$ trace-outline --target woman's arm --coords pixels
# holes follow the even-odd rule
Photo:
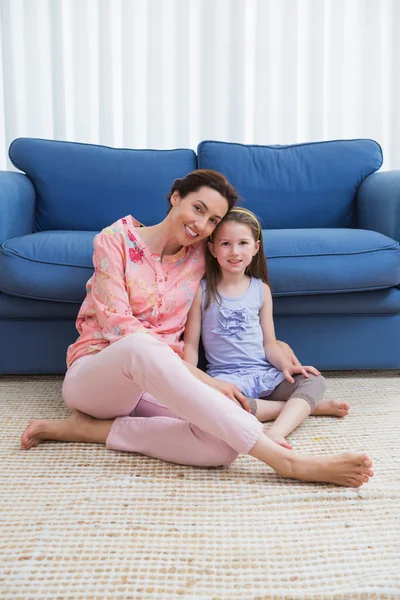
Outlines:
[[[276,339],[273,317],[273,304],[271,292],[269,286],[263,282],[263,305],[260,311],[260,321],[263,333],[263,343],[266,357],[269,362],[278,369],[282,371],[290,364],[290,362],[282,347]]]
[[[202,308],[201,309],[202,301],[202,293],[203,293],[201,284],[200,284],[195,295],[192,305],[188,314],[184,332],[184,340],[183,359],[188,363],[197,367],[198,361],[198,354],[201,332]]]
[[[266,357],[269,362],[278,369],[282,371],[285,377],[290,383],[294,383],[293,374],[301,373],[307,378],[309,373],[316,375],[320,375],[319,371],[313,367],[309,366],[304,367],[299,363],[294,363],[289,354],[283,347],[284,342],[278,342],[276,339],[273,318],[273,304],[271,292],[269,286],[263,283],[263,294],[264,302],[260,312],[260,321],[263,332],[264,340],[264,348]]]

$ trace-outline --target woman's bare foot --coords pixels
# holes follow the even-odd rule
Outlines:
[[[37,445],[44,440],[49,440],[69,442],[105,443],[112,424],[114,420],[98,420],[75,409],[67,419],[47,420],[36,420],[31,423],[21,436],[21,449],[28,450]]]
[[[343,486],[352,487],[359,487],[368,482],[373,475],[371,459],[365,454],[347,452],[338,455],[316,456],[318,457],[296,455],[291,462],[291,467],[288,468],[287,460],[282,462],[283,469],[275,469],[277,473],[283,476],[309,482],[320,482],[331,483]]]
[[[303,456],[293,451],[288,450],[274,443],[265,433],[261,433],[253,448],[249,451],[250,455],[270,466],[282,477],[297,479],[303,481],[327,483],[351,487],[359,487],[368,481],[373,475],[371,459],[364,453],[347,452],[342,454],[321,456]]]
[[[350,410],[350,405],[346,402],[330,399],[332,400],[321,400],[316,406],[314,410],[311,414],[315,416],[331,416],[344,417],[348,415]]]
[[[290,450],[292,450],[292,447],[290,443],[288,443],[284,437],[280,435],[275,435],[274,432],[267,430],[265,433],[270,439],[274,441],[281,446]]]

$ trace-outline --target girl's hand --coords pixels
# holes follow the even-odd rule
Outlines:
[[[303,374],[307,378],[309,378],[308,372],[316,376],[321,375],[321,374],[318,370],[311,366],[303,366],[299,363],[298,365],[291,364],[289,363],[282,371],[284,376],[286,380],[287,380],[294,385],[295,381],[292,375],[297,374]]]
[[[216,378],[212,378],[212,382],[209,383],[209,385],[223,394],[240,406],[242,406],[245,411],[250,412],[250,407],[249,403],[247,399],[235,385],[225,381]]]

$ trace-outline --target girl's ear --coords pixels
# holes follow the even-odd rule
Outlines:
[[[213,246],[212,242],[208,242],[208,248],[213,257],[216,258],[216,256]]]
[[[258,240],[255,244],[255,249],[253,255],[254,257],[257,254],[260,248],[260,240]]]

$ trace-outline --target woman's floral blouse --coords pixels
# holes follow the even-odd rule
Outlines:
[[[181,338],[191,304],[200,281],[204,273],[204,242],[184,247],[176,255],[162,257],[151,252],[140,239],[140,223],[130,215],[106,228],[95,237],[93,260],[95,270],[86,287],[87,294],[79,312],[76,324],[79,336],[76,342],[69,347],[67,355],[67,364],[68,368],[78,358],[85,355],[98,352],[125,336],[139,331],[149,333],[167,344],[181,356],[183,348]]]

